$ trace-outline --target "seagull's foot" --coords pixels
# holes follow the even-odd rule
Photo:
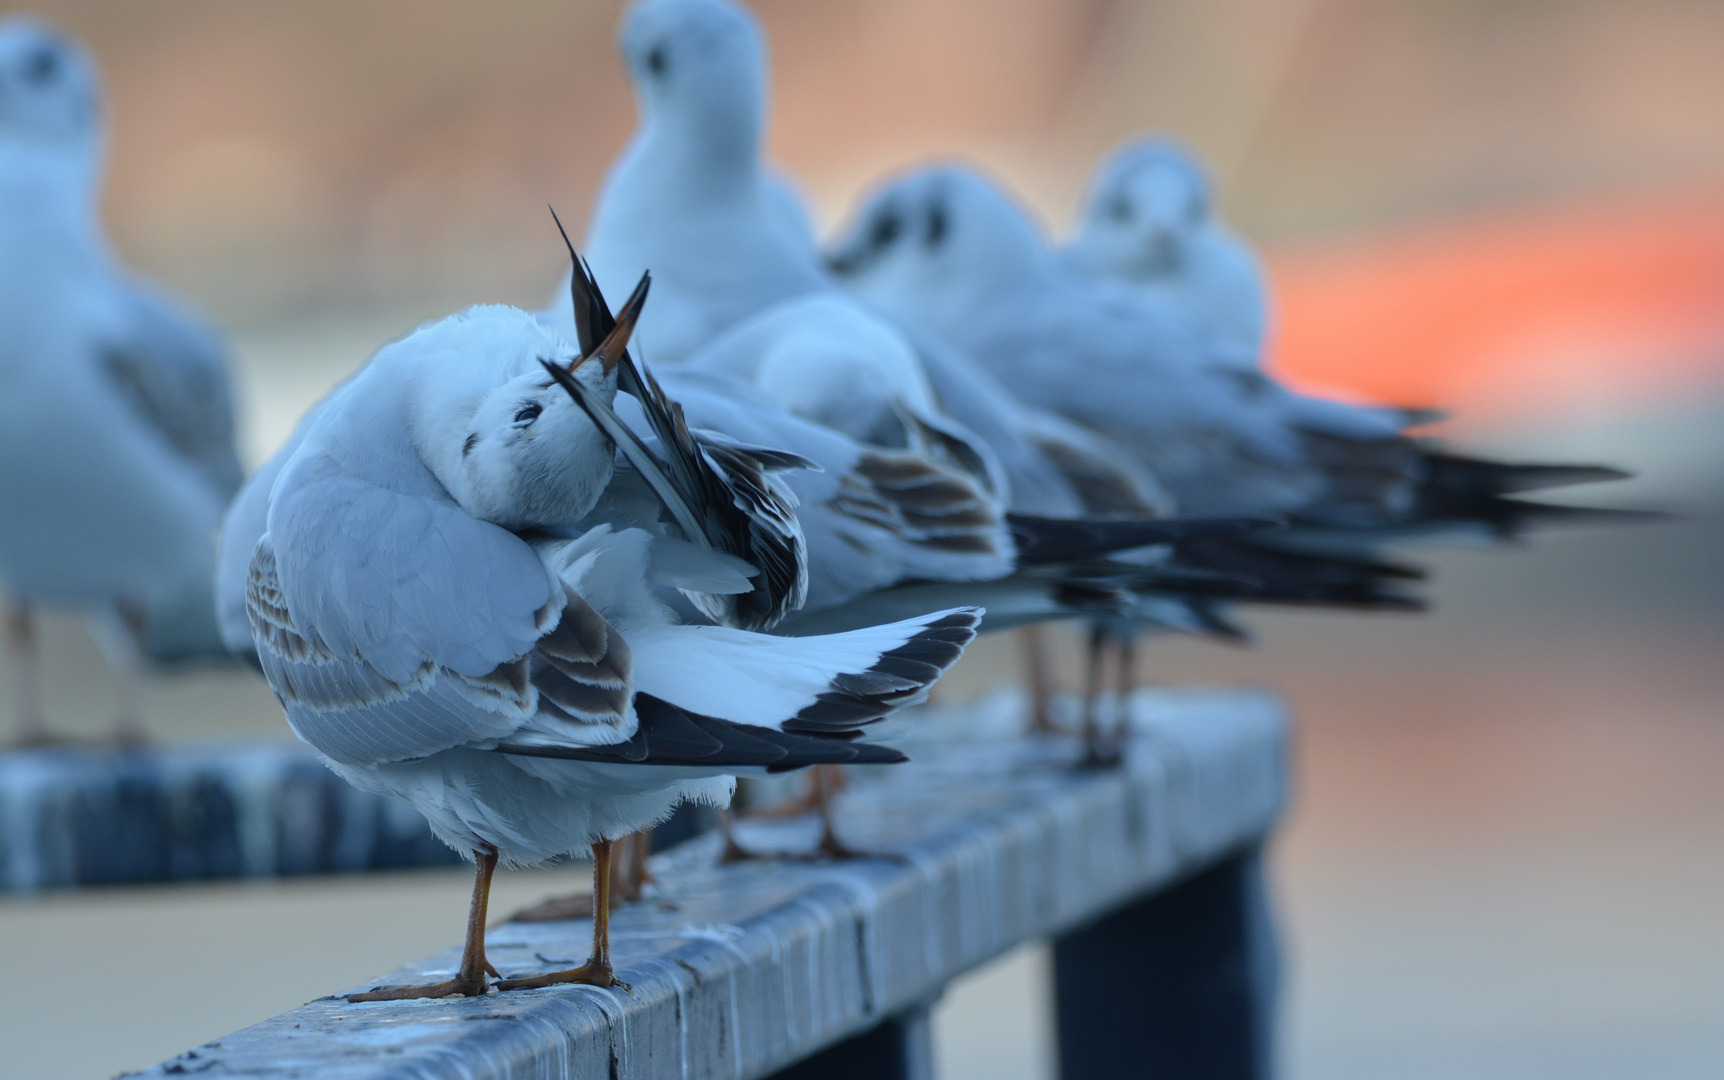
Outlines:
[[[591,893],[574,893],[549,898],[512,914],[507,921],[514,922],[552,922],[594,917],[596,907]]]
[[[1099,771],[1117,769],[1123,765],[1124,758],[1119,743],[1097,741],[1086,745],[1084,754],[1074,767],[1076,771]]]
[[[452,996],[480,996],[488,992],[489,986],[483,975],[461,973],[456,978],[444,982],[419,986],[379,987],[369,991],[345,995],[349,1003],[447,997]],[[494,975],[498,974],[488,962],[484,969]]]
[[[1036,712],[1031,715],[1026,730],[1027,735],[1034,737],[1054,736],[1060,733],[1046,712]]]
[[[774,856],[754,851],[743,846],[736,841],[733,836],[726,835],[725,844],[717,860],[719,865],[727,865],[747,862],[770,861]]]
[[[816,811],[819,807],[819,793],[812,789],[796,797],[756,809],[752,808],[738,813],[737,817],[746,820],[774,820],[802,816]]]
[[[497,987],[503,991],[539,988],[563,984],[582,984],[608,988],[625,985],[617,981],[611,964],[601,961],[590,961],[579,967],[535,976],[504,979]]]
[[[789,857],[801,861],[885,861],[904,864],[910,861],[905,854],[888,851],[856,848],[848,845],[831,832],[826,832],[811,852]]]

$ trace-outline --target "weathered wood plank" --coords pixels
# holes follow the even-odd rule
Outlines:
[[[907,743],[913,762],[861,776],[841,802],[841,825],[851,843],[902,853],[903,862],[712,864],[713,840],[692,842],[654,862],[663,893],[613,916],[613,959],[629,990],[559,987],[466,999],[362,1004],[324,998],[179,1056],[146,1073],[349,1078],[752,1078],[768,1076],[826,1047],[923,1006],[951,979],[1025,940],[1057,935],[1258,843],[1278,817],[1284,801],[1285,722],[1279,704],[1264,695],[1219,691],[1144,695],[1124,768],[1076,772],[1074,741],[1008,738],[987,710],[920,719],[923,736]],[[544,970],[584,959],[591,924],[501,924],[488,934],[489,957],[506,974]],[[384,979],[425,982],[454,970],[454,950]],[[757,826],[754,836],[791,836],[806,825]],[[450,912],[452,937],[462,913]]]

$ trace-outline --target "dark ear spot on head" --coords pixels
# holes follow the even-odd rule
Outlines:
[[[1131,220],[1133,208],[1129,199],[1122,194],[1109,200],[1106,207],[1106,212],[1111,219],[1122,223]]]
[[[463,458],[469,455],[479,439],[478,433],[472,433],[465,439],[462,449],[462,454]]]
[[[24,69],[25,80],[34,85],[41,85],[53,80],[59,71],[61,63],[59,55],[51,48],[44,46],[35,50],[26,61]]]
[[[654,76],[662,76],[669,68],[669,59],[662,45],[653,47],[647,54],[646,63],[648,69]]]
[[[948,230],[948,217],[946,209],[942,202],[936,201],[930,207],[928,212],[926,230],[924,236],[924,243],[929,248],[936,248],[943,242]]]

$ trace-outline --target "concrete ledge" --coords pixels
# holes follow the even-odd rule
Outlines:
[[[940,735],[906,742],[912,763],[859,776],[840,804],[840,825],[850,843],[900,852],[907,861],[713,866],[714,836],[655,859],[661,894],[613,915],[613,957],[628,991],[569,986],[464,999],[353,1005],[326,998],[205,1045],[138,1075],[367,1078],[754,1078],[768,1074],[938,996],[946,982],[1019,943],[1081,926],[1254,843],[1272,827],[1284,805],[1286,727],[1276,700],[1248,692],[1148,693],[1139,700],[1126,768],[1104,772],[1076,772],[1074,741],[1004,737],[1017,723],[998,702],[959,714],[923,715],[921,729]],[[526,973],[574,964],[586,956],[590,921],[500,925],[488,934],[489,958],[506,974]],[[459,955],[454,950],[376,981],[428,981],[452,971]],[[789,841],[806,823],[754,827],[753,838]],[[450,910],[452,939],[464,912]]]

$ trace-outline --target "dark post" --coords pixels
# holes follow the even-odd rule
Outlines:
[[[1056,940],[1054,955],[1061,1071],[1065,1080],[1267,1080],[1273,1073],[1273,1016],[1278,964],[1259,847],[1214,865],[1175,886],[1138,901]]]
[[[769,1080],[933,1080],[932,1045],[928,1006],[923,1006],[883,1022],[874,1028],[830,1047],[772,1076]]]

